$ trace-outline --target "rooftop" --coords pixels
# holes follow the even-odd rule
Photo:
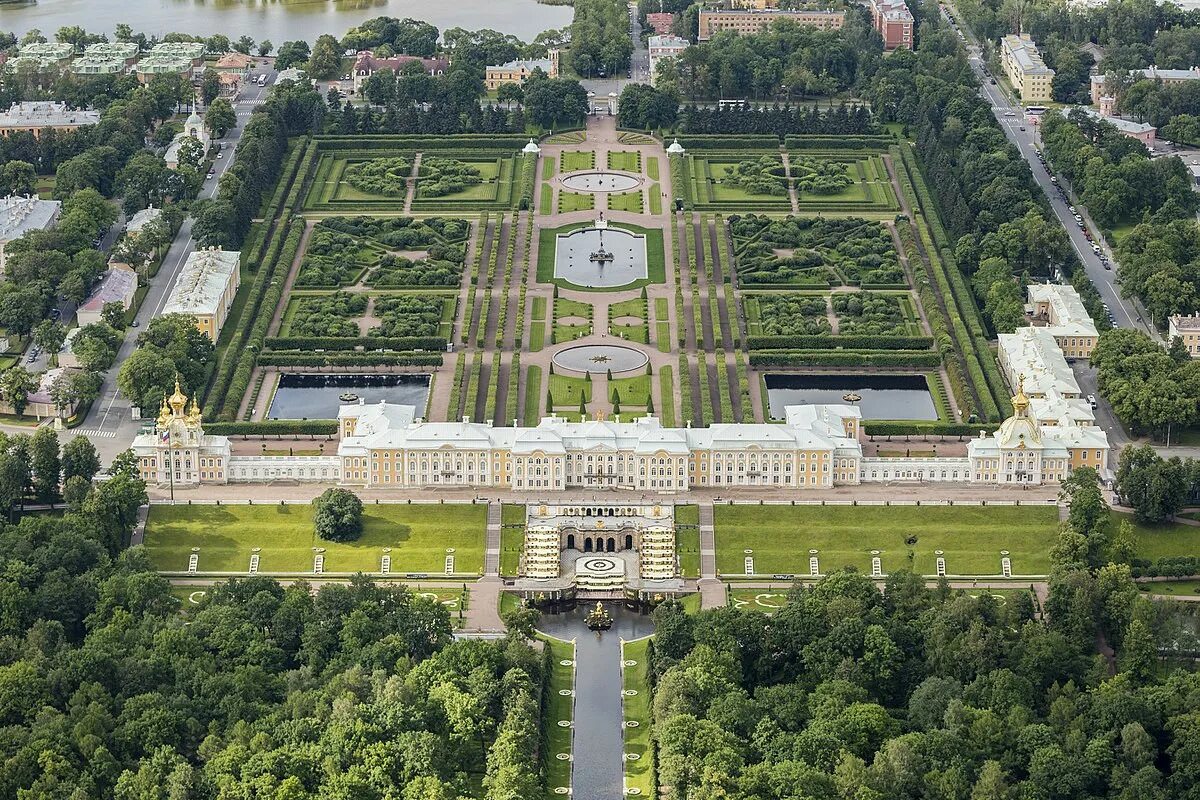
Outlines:
[[[1179,331],[1200,331],[1200,314],[1195,315],[1177,315],[1171,316],[1169,320],[1170,326]]]
[[[1054,336],[1097,336],[1098,332],[1078,293],[1072,286],[1057,284],[1031,284],[1028,288],[1028,296],[1030,304],[1048,304],[1048,317],[1050,324],[1047,328]]]
[[[19,55],[60,61],[71,57],[74,53],[74,48],[71,44],[58,42],[42,42],[24,45],[19,48]]]
[[[1127,135],[1138,135],[1155,131],[1155,126],[1113,116],[1104,116],[1094,109],[1089,107],[1080,107],[1090,118],[1111,124],[1121,132]]]
[[[163,313],[207,314],[215,313],[232,275],[239,269],[240,252],[208,249],[196,251],[190,254],[163,309]]]
[[[1003,37],[1004,48],[1009,52],[1024,74],[1048,74],[1052,72],[1045,64],[1037,50],[1035,43],[1028,34],[1010,34]]]
[[[203,58],[205,51],[205,45],[201,42],[170,42],[154,45],[149,52],[149,56],[164,56],[177,57],[182,56],[193,60]]]
[[[7,196],[0,199],[0,242],[13,240],[32,230],[45,230],[52,224],[61,206],[61,202],[33,197]]]
[[[134,42],[99,42],[87,46],[84,52],[87,57],[133,59],[139,54],[139,45]]]
[[[59,127],[79,126],[97,124],[101,115],[99,111],[70,109],[66,104],[44,101],[14,103],[6,112],[0,112],[0,128]]]
[[[146,225],[154,220],[158,219],[162,214],[162,209],[152,205],[147,208],[138,211],[129,219],[125,227],[128,232],[137,233]]]
[[[1008,366],[1010,381],[1015,376],[1025,376],[1025,393],[1030,397],[1049,397],[1055,394],[1065,397],[1078,397],[1081,393],[1078,383],[1062,352],[1049,329],[1042,327],[1023,327],[1010,334],[999,334],[998,339],[1000,349]]]
[[[375,56],[372,52],[366,50],[358,52],[354,67],[355,71],[377,71],[383,69],[389,69],[397,71],[406,64],[415,62],[421,63],[425,70],[431,72],[444,72],[449,69],[450,63],[448,59],[442,58],[426,58],[404,54],[383,58]]]
[[[137,275],[132,270],[116,268],[110,268],[104,274],[82,305],[79,310],[99,313],[108,302],[122,302],[136,290],[137,282]]]
[[[690,46],[690,42],[684,38],[672,35],[653,35],[649,37],[648,44],[649,48],[678,48],[682,49]]]
[[[501,65],[488,65],[487,70],[524,70],[530,72],[539,68],[543,71],[549,74],[552,68],[552,61],[549,59],[517,59]]]

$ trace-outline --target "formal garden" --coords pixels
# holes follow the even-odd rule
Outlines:
[[[838,292],[749,292],[743,299],[750,334],[768,336],[822,335],[841,336],[894,336],[917,337],[923,334],[911,293],[898,291],[868,291]]]
[[[573,224],[553,228],[543,227],[538,230],[539,240],[537,270],[537,282],[542,283],[552,283],[560,287],[584,291],[623,291],[642,287],[648,284],[658,284],[666,282],[666,268],[662,229],[648,228],[625,223],[610,223],[609,227],[628,231],[645,237],[646,259],[646,277],[619,286],[609,287],[588,287],[576,285],[565,279],[555,277],[555,264],[558,236],[582,228],[591,227],[587,224]]]
[[[355,217],[328,217],[314,227],[296,279],[296,287],[304,288],[351,286],[360,282],[373,287],[429,287],[456,288],[460,283],[471,226],[469,220],[434,216],[421,219],[406,217]]]
[[[729,217],[739,283],[749,287],[825,287],[841,285],[873,286],[883,288],[908,288],[890,233],[881,223],[857,218],[817,218],[789,216],[783,219],[754,214]]]

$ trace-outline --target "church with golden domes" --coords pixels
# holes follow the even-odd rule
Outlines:
[[[195,485],[201,483],[226,483],[231,454],[229,438],[205,434],[202,425],[202,412],[194,398],[189,409],[188,399],[182,392],[177,378],[173,395],[164,399],[153,429],[135,436],[132,448],[138,460],[141,476],[148,484],[173,484],[179,486]]]

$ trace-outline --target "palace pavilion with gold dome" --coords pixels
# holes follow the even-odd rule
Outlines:
[[[180,486],[232,483],[310,482],[383,489],[491,488],[542,493],[588,487],[676,494],[694,488],[764,488],[804,490],[865,483],[907,483],[1041,484],[1062,481],[1075,467],[1088,466],[1109,477],[1109,442],[1103,429],[1067,415],[1060,419],[1034,419],[1022,380],[1012,401],[1014,412],[994,434],[982,433],[968,443],[966,457],[869,457],[863,455],[861,414],[857,406],[837,404],[789,406],[784,424],[719,424],[704,428],[668,428],[655,417],[574,422],[552,414],[533,427],[498,427],[488,423],[422,421],[411,406],[384,403],[344,405],[339,411],[337,454],[313,456],[232,454],[228,437],[204,434],[200,407],[176,388],[165,400],[153,428],[136,436],[133,445],[143,479],[152,484]]]

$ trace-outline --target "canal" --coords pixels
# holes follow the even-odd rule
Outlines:
[[[558,613],[544,613],[537,628],[557,638],[576,640],[575,704],[573,742],[572,796],[578,800],[617,800],[623,796],[624,754],[621,659],[621,639],[630,640],[653,634],[653,623],[650,615],[629,610],[616,603],[604,604],[615,621],[611,630],[598,634],[587,629],[583,618],[592,606],[581,602],[574,608]]]

